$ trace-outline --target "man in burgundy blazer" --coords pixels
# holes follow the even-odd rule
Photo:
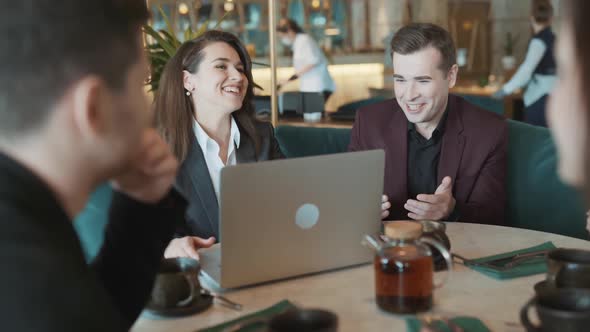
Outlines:
[[[504,224],[505,184],[507,161],[507,123],[502,117],[471,104],[459,97],[449,94],[449,90],[455,83],[458,68],[454,61],[454,49],[448,33],[435,25],[427,24],[413,24],[398,31],[392,41],[394,72],[394,86],[396,98],[362,108],[357,113],[349,147],[349,151],[384,149],[386,154],[384,188],[383,217],[392,220],[406,219],[429,220],[457,220],[477,223]],[[444,39],[433,43],[432,38]],[[403,43],[409,39],[413,43]]]

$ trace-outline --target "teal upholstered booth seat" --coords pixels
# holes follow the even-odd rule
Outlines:
[[[556,155],[550,132],[545,128],[536,127],[509,120],[509,133],[510,137],[508,163],[506,224],[510,226],[551,232],[581,238],[587,238],[585,227],[585,212],[578,196],[575,191],[561,183],[556,174]],[[276,130],[276,136],[285,155],[290,158],[345,152],[350,139],[350,129],[296,127],[298,126],[279,126]],[[109,185],[104,185],[93,194],[87,208],[76,218],[75,225],[88,258],[93,257],[102,243],[103,234],[111,193]],[[493,236],[493,234],[482,234],[482,236]]]
[[[467,101],[474,104],[487,110],[503,116],[504,114],[504,100],[497,100],[493,98],[485,96],[470,95],[464,94],[457,94]]]
[[[280,126],[276,128],[276,136],[282,151],[287,158],[293,158],[343,152],[347,150],[350,139],[350,129],[332,128],[312,128],[293,126]]]
[[[112,190],[109,184],[102,184],[91,196],[88,203],[82,212],[75,218],[74,226],[81,242],[86,258],[89,259],[96,256],[103,242],[106,223],[107,223],[108,213],[112,196]]]
[[[557,175],[557,159],[555,147],[552,138],[548,129],[534,126],[515,121],[509,121],[509,145],[507,189],[508,193],[507,214],[509,226],[531,229],[561,234],[581,238],[589,238],[585,229],[586,217],[581,198],[576,191],[562,183]]]
[[[337,112],[356,112],[359,108],[364,107],[378,103],[388,99],[382,96],[375,96],[377,97],[373,97],[354,101],[344,104],[338,107]]]

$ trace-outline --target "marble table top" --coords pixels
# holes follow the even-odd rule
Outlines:
[[[285,299],[305,308],[323,308],[335,312],[339,318],[340,331],[405,331],[405,324],[402,316],[390,314],[380,311],[375,303],[373,265],[361,266],[276,282],[234,291],[224,294],[232,300],[244,305],[244,310],[240,312],[215,304],[204,313],[182,318],[155,320],[140,318],[132,328],[133,332],[168,331],[185,332],[192,331],[233,319],[245,314],[263,309]],[[455,269],[449,282],[443,287],[435,291],[433,312],[449,315],[465,315],[478,317],[493,331],[525,331],[519,325],[519,310],[534,293],[533,285],[544,278],[544,274],[501,281],[496,280],[455,263]],[[452,251],[469,258],[475,258],[537,245],[550,240],[558,247],[590,249],[590,241],[583,240],[542,232],[506,227],[463,223],[447,223],[447,232],[452,242]],[[436,278],[443,277],[438,272]]]

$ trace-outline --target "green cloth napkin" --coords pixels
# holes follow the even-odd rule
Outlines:
[[[546,273],[547,269],[546,261],[545,257],[540,257],[527,260],[509,269],[503,270],[497,270],[482,266],[476,266],[466,265],[470,268],[498,280],[508,279],[532,275],[537,274]],[[471,260],[472,261],[478,263],[483,263],[507,257],[512,255],[541,250],[549,250],[557,248],[552,242],[546,242],[539,245],[509,252],[494,255]]]
[[[466,332],[491,332],[482,321],[477,318],[473,317],[462,316],[460,317],[456,317],[449,319],[454,323],[462,328]],[[411,317],[406,319],[407,332],[419,332],[422,326],[421,321],[414,317]],[[452,332],[451,328],[446,324],[442,321],[437,320],[432,323],[432,325],[442,332]]]
[[[296,308],[296,306],[287,300],[283,300],[270,307],[238,318],[233,320],[222,323],[218,325],[199,330],[198,332],[220,332],[228,327],[240,322],[247,320],[258,318],[269,318],[287,310]],[[265,327],[264,324],[253,324],[249,326],[241,329],[240,328],[240,332],[248,332],[261,331]]]

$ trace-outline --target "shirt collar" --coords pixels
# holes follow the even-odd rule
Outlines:
[[[437,135],[442,135],[444,132],[447,116],[448,118],[449,107],[449,103],[447,100],[447,105],[443,115],[440,120],[437,126],[433,132],[432,137],[439,136]],[[407,121],[408,125],[407,127],[409,132],[412,131],[416,131],[415,124],[409,121]]]
[[[22,209],[27,209],[34,205],[35,207],[34,211],[43,211],[43,216],[46,220],[65,221],[62,223],[55,223],[49,227],[59,226],[68,228],[68,232],[72,232],[70,218],[61,203],[57,198],[57,194],[49,186],[46,181],[25,165],[17,161],[11,157],[0,152],[0,201],[5,202],[12,202],[8,204],[15,204],[15,208]],[[48,227],[48,225],[40,219],[38,214],[35,214],[35,223],[44,227]],[[54,227],[52,231],[57,230]]]
[[[230,138],[230,140],[234,142],[236,147],[238,148],[240,147],[240,143],[241,137],[239,129],[235,120],[233,116],[231,118]]]
[[[194,133],[196,137],[198,143],[202,150],[205,151],[207,150],[207,141],[212,140],[209,136],[196,120],[194,120]],[[230,133],[230,141],[233,141],[236,147],[239,148],[240,144],[240,137],[241,137],[239,129],[235,120],[233,116],[231,116]]]

